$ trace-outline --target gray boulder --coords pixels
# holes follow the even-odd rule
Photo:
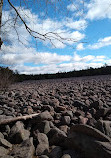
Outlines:
[[[0,138],[4,138],[4,136],[0,131]]]
[[[106,120],[102,121],[104,120],[99,120],[96,124],[96,128],[106,135],[111,138],[111,121],[104,121]]]
[[[55,146],[52,150],[49,155],[50,158],[61,158],[62,154],[62,150],[60,146]]]
[[[1,145],[0,148],[0,156],[4,156],[5,155],[6,156],[7,155],[9,151],[3,147]]]
[[[38,125],[37,123],[37,128],[40,132],[41,133],[47,134],[50,130],[50,126],[49,121],[44,121],[40,122]]]
[[[70,158],[72,157],[68,154],[64,154],[61,158]]]
[[[29,131],[24,129],[24,124],[22,122],[18,121],[19,122],[15,122],[17,123],[12,127],[10,132],[9,137],[10,142],[15,144],[19,144],[23,141],[29,138],[30,134],[30,132]]]
[[[111,157],[111,139],[98,130],[90,126],[86,125],[73,125],[70,131],[70,133],[66,139],[65,146],[70,149],[78,150],[78,151],[83,153],[86,158],[107,158]]]
[[[0,139],[0,145],[6,148],[11,148],[12,146],[12,144],[5,139],[1,138]]]
[[[57,145],[58,146],[62,144],[67,136],[66,136],[65,132],[64,132],[61,130],[55,127],[56,128],[52,128],[49,132],[48,134],[49,142],[50,145]]]
[[[5,156],[0,156],[0,158],[15,158],[9,155],[3,155]]]
[[[36,155],[38,156],[42,155],[46,155],[48,153],[49,149],[49,144],[47,136],[43,133],[38,133],[37,135],[37,139],[36,137],[38,144],[36,150]]]
[[[34,152],[35,152],[33,143],[33,139],[31,138],[26,140],[25,140],[20,144],[17,146],[16,145],[14,146],[12,151],[11,151],[9,155],[13,156],[15,158],[33,158]]]

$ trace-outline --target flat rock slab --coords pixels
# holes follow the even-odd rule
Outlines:
[[[67,148],[77,150],[82,153],[85,158],[110,158],[111,156],[111,139],[98,130],[92,127],[85,125],[73,125],[71,129],[70,133],[66,139],[65,146],[66,144]]]

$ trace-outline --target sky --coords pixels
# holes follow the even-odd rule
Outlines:
[[[18,11],[20,15],[26,23],[28,27],[40,34],[33,32],[33,36],[37,37],[36,39],[31,36],[25,28],[24,24],[21,21],[16,15],[15,11],[9,4],[7,0],[4,0],[3,12],[2,17],[2,38],[4,42],[0,54],[0,66],[9,66],[12,70],[16,70],[22,74],[38,74],[51,73],[64,72],[76,70],[86,69],[91,67],[95,68],[100,67],[106,64],[111,66],[111,0],[61,0],[49,0],[46,4],[45,1],[36,0],[34,1],[32,0],[28,1],[18,0],[19,1],[11,0],[11,1]],[[47,35],[47,38],[46,38],[40,35]],[[48,38],[52,40],[46,39]]]

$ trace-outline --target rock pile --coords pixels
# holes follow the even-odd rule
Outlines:
[[[90,158],[107,158],[111,157],[111,76],[97,76],[97,77],[61,79],[52,80],[36,81],[32,81],[20,83],[14,85],[6,92],[1,92],[0,95],[0,158]]]

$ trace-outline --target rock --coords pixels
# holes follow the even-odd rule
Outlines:
[[[67,109],[63,106],[56,106],[54,109],[56,112],[65,111]]]
[[[12,151],[11,151],[9,155],[13,156],[15,158],[33,158],[34,152],[35,151],[34,148],[33,144],[33,140],[31,137],[30,139],[24,140],[21,144],[17,145],[14,146]]]
[[[62,150],[60,146],[55,146],[52,150],[49,155],[50,158],[61,158],[62,154]]]
[[[85,124],[83,125],[87,124],[88,118],[82,117],[84,116],[79,116],[79,124]]]
[[[52,145],[59,145],[63,143],[66,137],[66,136],[65,132],[64,132],[59,129],[55,127],[56,128],[52,128],[47,135],[48,135],[49,140],[49,144]]]
[[[98,140],[100,141],[109,142],[110,142],[110,138],[109,138],[101,132],[95,128],[92,127],[88,125],[73,125],[70,130],[70,132],[75,132],[80,133],[93,137]]]
[[[95,127],[95,124],[98,122],[93,118],[89,119],[88,118],[87,124],[93,127]]]
[[[71,116],[69,117],[73,118],[73,112],[71,110],[67,110],[67,111],[62,112],[62,115],[67,116]]]
[[[47,136],[43,133],[38,133],[37,135],[37,139],[36,137],[38,144],[36,150],[36,155],[38,156],[43,155],[48,153],[49,149],[49,144]]]
[[[41,156],[38,157],[40,158],[49,158],[49,157],[45,155],[41,155]]]
[[[94,116],[96,119],[100,119],[98,118],[103,117],[104,118],[106,114],[107,114],[110,109],[111,111],[111,108],[99,108],[101,109],[97,110]]]
[[[66,148],[77,150],[80,152],[82,152],[85,157],[88,158],[107,158],[111,157],[111,139],[102,133],[98,130],[90,126],[86,125],[75,125],[71,127],[70,133],[67,138],[65,144],[68,147]]]
[[[7,125],[5,127],[5,131],[8,135],[10,132],[10,127],[11,126]]]
[[[61,119],[61,124],[64,125],[69,125],[71,120],[70,117],[71,116],[63,116]]]
[[[3,155],[5,156],[0,156],[0,158],[15,158],[9,155]]]
[[[49,121],[44,121],[40,122],[37,126],[37,128],[40,132],[41,133],[47,134],[50,130],[50,126]]]
[[[45,121],[43,120],[52,121],[53,119],[53,118],[49,112],[47,111],[43,111],[45,112],[40,113],[37,118],[39,121]]]
[[[6,156],[7,155],[9,151],[3,147],[1,145],[0,148],[0,156],[4,156],[5,155]]]
[[[3,138],[4,140],[4,136],[0,131],[0,138]]]
[[[81,110],[86,111],[84,112],[88,111],[88,109],[87,105],[86,105],[82,102],[78,100],[76,100],[73,102],[73,106],[74,106],[80,109]]]
[[[90,104],[90,108],[91,107],[95,109],[98,110],[98,109],[103,107],[103,102],[100,100],[96,101],[94,101],[94,102]]]
[[[13,145],[6,140],[7,139],[0,138],[0,146],[2,146],[6,148],[11,148],[12,146]]]
[[[47,111],[46,110],[50,112],[50,111],[54,111],[54,108],[49,105],[44,105],[42,108],[43,111]]]
[[[19,144],[23,141],[29,138],[30,134],[30,132],[29,131],[24,129],[24,124],[22,122],[18,121],[19,122],[15,122],[17,123],[12,127],[10,132],[9,137],[10,142],[15,144]]]
[[[34,112],[31,106],[27,106],[27,112],[28,114],[32,114]]]
[[[65,155],[67,155],[71,157],[72,158],[79,158],[79,157],[75,150],[64,150],[63,153]]]
[[[68,154],[64,154],[61,158],[70,158],[72,157]]]
[[[0,110],[0,115],[2,115],[4,113],[3,110]]]
[[[59,129],[66,133],[67,135],[69,128],[67,125],[61,125],[63,126],[59,126]]]
[[[49,104],[54,107],[55,107],[59,106],[59,102],[58,99],[55,98],[51,100],[50,99]]]
[[[83,116],[84,118],[85,114],[82,110],[78,110],[77,111],[76,110],[74,114],[76,117]]]
[[[0,122],[6,119],[12,119],[13,117],[12,116],[0,115]],[[11,113],[11,115],[12,115],[12,114]]]
[[[99,130],[106,135],[111,138],[111,121],[106,121],[100,120],[96,123],[95,127]]]

